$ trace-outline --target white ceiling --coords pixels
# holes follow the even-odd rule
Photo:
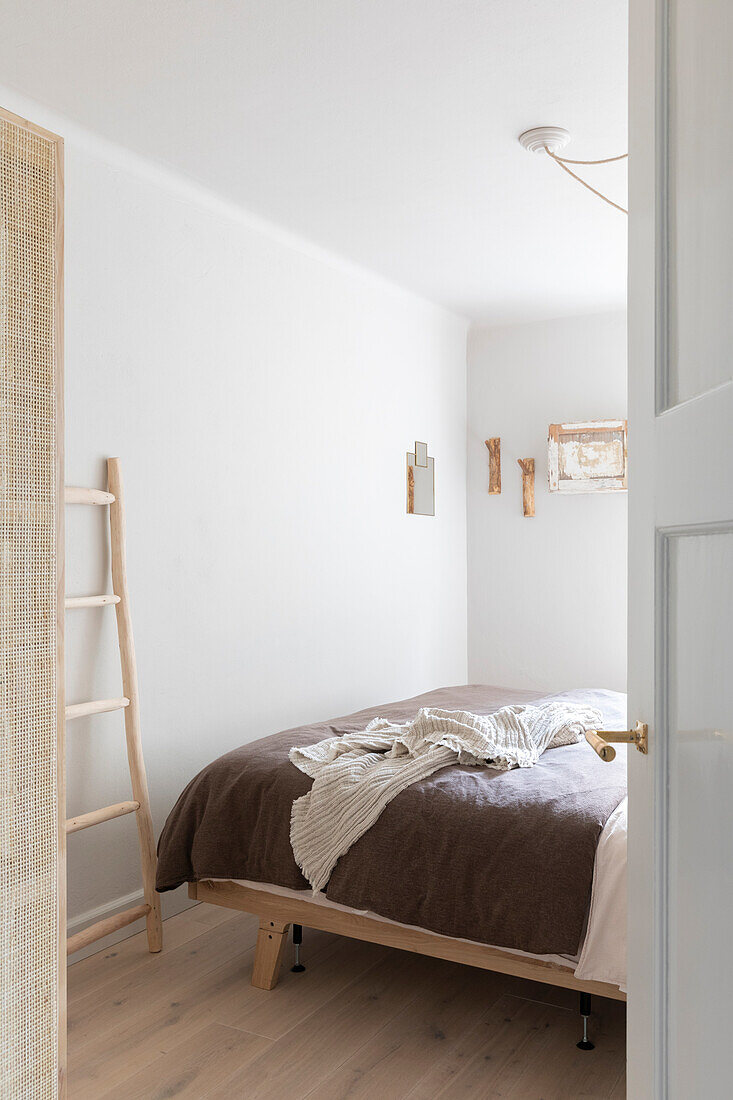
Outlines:
[[[588,159],[626,151],[626,0],[147,0],[106,3],[96,0],[0,0],[0,81],[103,135],[179,171],[266,218],[475,320],[498,323],[621,307],[625,301],[626,218],[585,191],[543,156],[525,153],[516,140],[522,130],[542,123],[566,126],[575,137],[565,155]],[[593,183],[625,201],[624,163],[586,170]]]

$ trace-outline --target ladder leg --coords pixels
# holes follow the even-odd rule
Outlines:
[[[133,797],[139,804],[136,816],[140,849],[145,902],[150,906],[146,919],[149,950],[156,953],[162,949],[162,924],[159,894],[155,891],[156,865],[156,849],[141,739],[138,684],[126,572],[124,493],[119,458],[109,458],[108,463],[108,486],[115,499],[109,506],[111,535],[111,565],[114,594],[120,597],[116,610],[124,695],[130,700],[125,710],[125,734]]]

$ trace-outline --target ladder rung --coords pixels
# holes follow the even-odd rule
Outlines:
[[[114,494],[104,491],[92,488],[73,486],[65,486],[64,494],[65,504],[106,505],[114,503],[115,499]]]
[[[90,812],[67,820],[65,824],[66,833],[73,833],[100,823],[135,812],[139,809],[140,803],[136,801],[125,801]]]
[[[65,708],[65,717],[67,721],[85,716],[99,714],[113,711],[127,707],[129,704],[129,699],[125,697],[120,698],[99,700],[67,705]]]
[[[113,594],[98,595],[73,597],[65,597],[65,609],[92,607],[113,605],[120,602],[120,597]]]
[[[151,906],[147,904],[142,904],[97,922],[67,939],[67,954],[71,954],[108,935],[146,916],[151,910]]]

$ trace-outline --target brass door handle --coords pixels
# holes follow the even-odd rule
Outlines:
[[[638,751],[644,754],[648,752],[648,725],[637,720],[635,728],[631,730],[621,731],[593,730],[585,730],[586,740],[604,762],[610,762],[615,758],[616,752],[609,742],[634,744]]]

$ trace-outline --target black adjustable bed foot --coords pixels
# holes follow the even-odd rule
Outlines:
[[[291,972],[300,973],[304,972],[306,968],[300,961],[300,949],[302,942],[302,926],[298,924],[293,924],[292,928],[294,951],[294,964],[291,968]]]
[[[583,1018],[583,1039],[576,1044],[578,1049],[585,1050],[593,1050],[596,1046],[588,1038],[588,1018],[591,1012],[591,994],[584,992],[580,992],[580,1013]]]

